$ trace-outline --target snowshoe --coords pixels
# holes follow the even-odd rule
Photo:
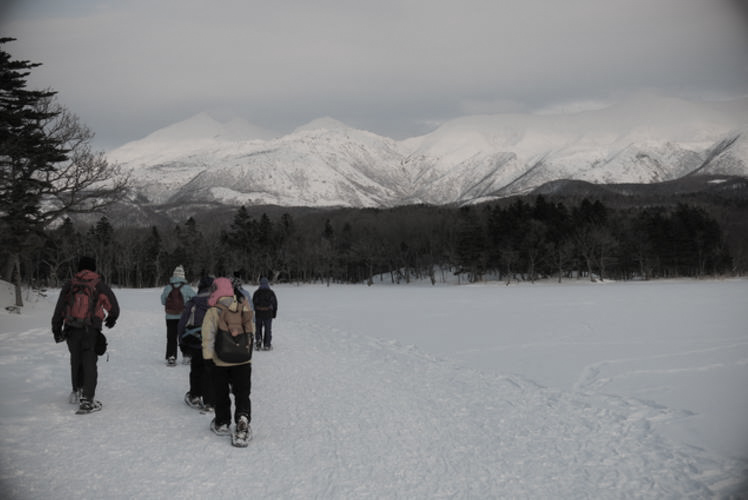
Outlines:
[[[232,445],[236,447],[247,447],[252,436],[250,427],[246,416],[241,416],[235,427],[235,429],[232,435]]]
[[[226,436],[231,434],[231,432],[228,424],[216,425],[215,418],[211,420],[210,427],[211,431],[220,436]]]
[[[185,394],[184,399],[185,403],[191,408],[199,410],[203,410],[202,398],[198,396],[191,396],[189,391]]]
[[[92,401],[92,402],[82,398],[80,403],[79,408],[75,413],[79,415],[93,413],[101,410],[103,405],[100,401],[96,400]]]

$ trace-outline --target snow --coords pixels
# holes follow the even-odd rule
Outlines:
[[[54,343],[48,325],[59,290],[48,290],[45,297],[28,292],[22,314],[0,311],[0,377],[0,485],[3,499],[141,498],[393,498],[738,498],[748,469],[747,396],[748,370],[748,280],[723,280],[596,283],[578,281],[562,283],[451,285],[276,285],[281,310],[274,324],[274,351],[255,353],[252,396],[254,440],[241,450],[209,431],[210,417],[187,407],[182,400],[187,388],[188,366],[164,366],[165,326],[157,289],[115,289],[124,312],[114,329],[108,330],[109,354],[100,358],[97,397],[105,403],[102,412],[78,417],[69,403],[69,366],[66,345]],[[11,286],[0,282],[0,303],[12,303]]]

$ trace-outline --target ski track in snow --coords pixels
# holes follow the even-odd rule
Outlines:
[[[217,498],[250,496],[261,498],[673,498],[714,498],[736,489],[745,465],[664,438],[652,425],[683,417],[678,412],[630,398],[601,394],[598,390],[615,377],[644,373],[653,359],[630,359],[587,366],[575,393],[545,388],[519,376],[484,373],[423,353],[414,347],[334,328],[326,321],[311,322],[289,311],[275,326],[275,351],[255,353],[252,384],[253,439],[245,450],[230,447],[229,438],[216,436],[207,429],[212,417],[187,408],[181,398],[187,389],[188,366],[164,367],[163,358],[165,323],[160,309],[137,310],[144,294],[156,295],[154,290],[117,291],[124,314],[115,329],[108,331],[109,356],[100,357],[97,396],[104,403],[103,411],[85,416],[74,416],[75,406],[67,404],[69,369],[67,348],[53,343],[48,327],[1,334],[0,371],[4,377],[0,397],[0,478],[4,498],[21,499],[136,498]],[[626,365],[622,376],[616,365]]]
[[[599,391],[616,380],[630,377],[668,374],[672,373],[708,371],[714,369],[722,369],[728,366],[743,366],[748,365],[748,342],[737,341],[717,346],[710,346],[702,349],[641,357],[602,361],[586,366],[580,378],[574,385],[574,390],[585,391],[591,390]],[[706,353],[714,353],[719,355],[714,362],[703,364]],[[668,360],[668,367],[662,368],[663,360]],[[670,366],[674,361],[679,364],[675,367]],[[727,358],[731,358],[728,364],[723,361]]]

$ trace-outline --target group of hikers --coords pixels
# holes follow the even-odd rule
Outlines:
[[[266,277],[261,278],[259,286],[253,294],[245,290],[237,273],[232,278],[204,276],[199,281],[196,292],[186,279],[182,265],[176,267],[161,295],[166,319],[166,366],[175,366],[179,348],[184,363],[190,365],[189,388],[184,397],[185,403],[192,408],[215,413],[209,428],[218,435],[231,435],[234,446],[246,446],[251,436],[251,397],[252,350],[272,350],[272,320],[277,316],[278,300]],[[72,390],[68,402],[79,405],[77,414],[85,414],[101,410],[102,403],[94,398],[97,381],[97,357],[106,351],[106,340],[102,332],[102,325],[112,329],[118,319],[120,311],[116,296],[96,271],[96,261],[90,257],[80,257],[78,264],[78,272],[62,286],[52,319],[52,332],[56,342],[67,342],[70,358]],[[234,396],[233,432],[230,393]]]

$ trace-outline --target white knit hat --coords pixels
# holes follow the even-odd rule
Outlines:
[[[173,273],[173,277],[184,279],[185,279],[185,273],[184,269],[182,265],[180,265],[175,268]]]

